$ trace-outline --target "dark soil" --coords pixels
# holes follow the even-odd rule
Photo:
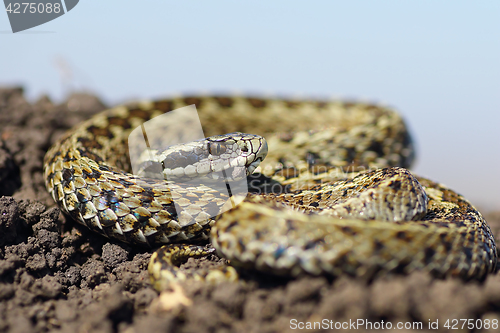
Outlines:
[[[294,280],[284,280],[263,276],[251,277],[244,283],[227,283],[214,286],[190,282],[160,296],[151,287],[146,269],[150,255],[149,251],[112,242],[63,217],[44,187],[42,170],[43,156],[55,139],[67,129],[106,107],[96,97],[85,94],[73,94],[63,104],[55,105],[45,96],[32,105],[26,101],[21,88],[0,89],[0,196],[0,262],[0,332],[141,332],[277,332],[293,330],[299,323],[320,322],[333,328],[343,325],[344,330],[352,330],[357,320],[370,321],[374,329],[392,324],[394,329],[399,321],[406,325],[422,321],[424,331],[429,330],[429,322],[437,323],[439,330],[444,332],[447,320],[458,320],[457,328],[463,328],[460,319],[471,319],[478,326],[478,319],[500,320],[500,276],[491,276],[483,283],[472,282],[466,283],[458,279],[436,280],[423,273],[381,278],[370,283],[346,277],[332,281],[321,277],[305,277]],[[500,212],[487,214],[487,218],[498,239],[500,232]],[[208,264],[202,260],[191,260],[185,265],[195,267]],[[371,326],[358,326],[362,331]]]

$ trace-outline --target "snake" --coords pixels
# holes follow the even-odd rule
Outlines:
[[[125,104],[101,112],[71,129],[54,143],[44,157],[44,176],[47,190],[64,213],[97,233],[118,241],[148,248],[159,248],[151,257],[149,271],[154,287],[162,291],[174,282],[193,278],[207,281],[238,280],[238,271],[251,270],[282,276],[314,275],[372,277],[395,273],[407,274],[419,269],[440,278],[451,277],[480,280],[497,271],[497,249],[491,229],[479,211],[461,195],[442,184],[412,174],[409,170],[415,158],[414,143],[402,116],[389,106],[359,101],[267,98],[248,96],[202,96],[194,95]],[[162,116],[187,106],[195,106],[205,137],[192,143],[169,146],[155,151],[155,159],[143,162],[143,170],[156,168],[162,173],[182,175],[174,180],[134,172],[128,139],[133,131]],[[212,175],[216,170],[225,176],[235,174],[246,183],[248,192],[241,196],[216,188],[206,181],[191,182],[181,177]],[[178,267],[189,258],[215,254],[228,260],[230,264],[203,272],[188,272]],[[170,132],[183,126],[172,124]],[[234,198],[238,198],[238,203],[226,206]],[[243,168],[244,172],[235,172],[235,166]],[[203,246],[208,241],[213,247]]]

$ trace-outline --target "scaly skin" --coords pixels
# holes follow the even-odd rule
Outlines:
[[[465,279],[483,279],[488,274],[497,270],[496,246],[489,227],[479,212],[463,197],[442,185],[414,176],[404,168],[410,167],[414,157],[413,144],[402,118],[395,112],[385,107],[362,103],[281,100],[240,97],[202,97],[194,96],[116,107],[95,116],[68,133],[49,150],[45,158],[45,175],[47,188],[62,210],[81,223],[106,236],[127,242],[150,245],[211,239],[218,252],[236,265],[284,275],[315,274],[370,276],[392,272],[428,271],[438,276],[459,276]],[[212,218],[228,199],[224,194],[207,186],[193,192],[159,180],[150,180],[131,175],[126,140],[130,131],[158,115],[195,103],[206,136],[238,131],[265,136],[269,146],[269,154],[256,171],[258,177],[249,179],[254,192],[242,204],[218,217],[217,221]],[[178,269],[168,258],[184,258],[204,252],[192,245],[180,245],[166,248],[153,256],[150,268],[155,284],[163,288],[180,276]],[[185,215],[181,216],[172,209],[172,194],[190,198]],[[198,216],[199,205],[206,214]],[[212,276],[227,277],[224,273]]]

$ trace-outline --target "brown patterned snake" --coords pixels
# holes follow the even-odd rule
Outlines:
[[[63,211],[76,220],[103,235],[126,242],[150,245],[202,240],[209,237],[220,255],[230,260],[231,264],[273,273],[295,276],[304,273],[315,274],[370,276],[391,272],[427,271],[439,277],[458,276],[467,279],[484,279],[487,274],[497,270],[497,250],[490,228],[479,212],[464,198],[450,189],[426,179],[416,178],[407,170],[413,159],[413,145],[404,123],[398,114],[385,107],[360,103],[280,100],[236,97],[185,97],[113,108],[93,117],[68,133],[49,150],[45,157],[45,176],[47,188]],[[157,115],[191,104],[196,105],[204,132],[208,136],[239,131],[265,136],[269,147],[269,154],[249,180],[253,192],[240,204],[214,219],[209,218],[228,198],[208,187],[185,189],[167,187],[165,181],[138,177],[131,174],[126,139],[131,130]],[[188,276],[171,263],[182,262],[186,256],[199,256],[211,252],[194,245],[168,245],[151,257],[150,270],[156,287],[163,288],[172,280],[183,280]],[[240,144],[229,135],[228,140],[253,156],[248,161],[258,163],[265,153],[258,152],[266,140]],[[213,146],[207,145],[216,158],[226,143],[224,136]],[[179,196],[187,197],[179,213],[173,208],[173,199]],[[208,273],[208,279],[218,279],[221,273],[232,276],[234,269]]]

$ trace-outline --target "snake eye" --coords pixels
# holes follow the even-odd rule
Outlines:
[[[221,144],[217,142],[212,142],[208,144],[208,149],[209,153],[215,156],[218,156],[226,152],[226,146]]]

